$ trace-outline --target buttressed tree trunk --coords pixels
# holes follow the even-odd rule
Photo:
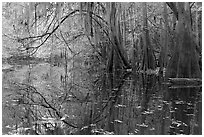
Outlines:
[[[112,54],[110,54],[113,60],[108,59],[110,60],[108,61],[112,63],[107,63],[109,64],[108,66],[109,68],[114,67],[110,65],[114,65],[115,70],[116,69],[119,69],[126,68],[124,69],[131,68],[131,67],[128,61],[127,54],[122,44],[123,43],[122,39],[122,35],[120,29],[120,24],[118,16],[119,16],[117,12],[116,4],[117,3],[114,2],[110,3],[109,23],[110,25],[110,39],[112,44],[111,53]]]
[[[176,28],[177,36],[176,45],[174,49],[172,58],[170,60],[167,70],[167,77],[178,78],[201,78],[201,72],[199,68],[198,60],[198,56],[196,52],[196,46],[193,41],[191,24],[190,19],[189,11],[190,7],[189,8],[189,3],[183,3],[179,2],[181,3],[177,3],[178,15],[178,23]]]

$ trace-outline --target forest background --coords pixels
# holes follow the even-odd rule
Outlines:
[[[159,77],[163,81],[172,78],[173,82],[186,82],[186,80],[191,84],[201,83],[202,73],[202,2],[188,2],[184,3],[168,2],[150,2],[146,3],[132,2],[80,2],[47,2],[43,3],[39,2],[3,2],[2,7],[2,88],[2,121],[3,133],[8,134],[87,134],[93,132],[89,127],[97,125],[98,122],[101,128],[106,121],[100,124],[101,118],[106,114],[101,114],[107,105],[103,105],[104,101],[110,103],[112,91],[117,94],[127,74],[140,74],[153,75]],[[104,134],[114,133],[111,123],[103,131]],[[90,129],[87,131],[81,131],[85,129]],[[99,131],[94,127],[94,131]],[[111,111],[107,108],[106,112]]]

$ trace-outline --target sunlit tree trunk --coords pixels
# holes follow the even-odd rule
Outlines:
[[[168,25],[167,8],[166,3],[163,3],[164,7],[163,17],[164,19],[164,27],[161,26],[163,26],[162,23],[161,19],[160,21],[160,26],[162,27],[161,32],[160,42],[161,44],[161,49],[159,62],[160,66],[160,71],[163,72],[163,69],[167,67],[168,60],[167,56],[168,52]]]

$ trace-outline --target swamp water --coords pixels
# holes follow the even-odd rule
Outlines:
[[[63,67],[52,66],[48,63],[42,63],[40,64],[35,64],[31,67],[27,65],[9,66],[5,69],[3,69],[2,79],[3,83],[2,100],[3,109],[2,126],[4,135],[5,133],[11,131],[6,127],[17,124],[13,120],[15,116],[14,113],[17,115],[24,115],[24,113],[20,114],[14,111],[19,111],[22,106],[26,109],[25,104],[12,104],[12,101],[16,99],[15,92],[16,92],[15,88],[11,88],[11,84],[13,81],[21,83],[27,83],[28,81],[47,98],[50,103],[62,114],[63,120],[65,119],[69,122],[80,127],[75,129],[68,126],[62,127],[64,131],[59,134],[93,134],[138,135],[145,135],[192,134],[202,134],[202,87],[178,87],[171,85],[165,85],[158,76],[152,75],[136,74],[132,74],[129,72],[119,72],[115,74],[102,73],[94,77],[89,77],[88,73],[83,71],[72,73],[75,75],[65,73]],[[58,116],[53,114],[47,115],[46,108],[40,107],[32,107],[36,109],[36,117],[42,117],[43,114],[53,118]],[[16,122],[20,125],[26,122],[16,118]],[[19,109],[14,109],[11,111],[11,107],[3,107],[6,106],[19,106]],[[38,133],[41,134],[46,134],[41,126]],[[41,118],[34,119],[31,121],[34,123]],[[13,114],[13,119],[9,118],[11,116],[10,112]],[[67,98],[62,101],[62,97],[66,96]],[[72,79],[66,78],[68,77],[72,77]],[[70,84],[62,84],[66,82]],[[72,85],[72,90],[69,86]],[[29,125],[22,125],[25,127]]]

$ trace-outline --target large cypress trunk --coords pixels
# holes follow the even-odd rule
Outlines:
[[[194,42],[193,41],[191,26],[190,20],[190,16],[188,13],[189,7],[187,4],[186,9],[184,8],[185,4],[186,3],[179,3],[177,4],[178,8],[178,22],[176,30],[177,32],[177,36],[176,45],[174,49],[172,58],[170,60],[167,70],[167,75],[168,77],[177,78],[200,78],[201,76],[201,72],[199,68],[198,60],[198,56],[196,52],[196,46]]]

